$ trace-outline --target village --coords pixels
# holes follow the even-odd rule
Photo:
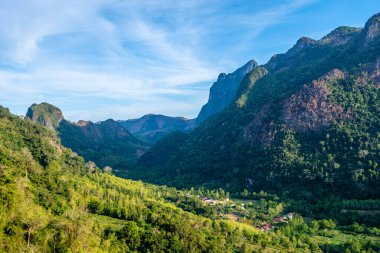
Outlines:
[[[249,216],[252,212],[252,203],[257,202],[256,200],[245,200],[241,199],[231,200],[230,198],[218,199],[201,196],[197,194],[197,197],[204,203],[211,206],[215,207],[217,210],[218,216],[231,220],[238,222],[248,223],[252,224],[258,228],[263,232],[267,232],[271,230],[280,224],[287,223],[297,215],[293,212],[290,212],[276,216],[266,221],[255,221]]]

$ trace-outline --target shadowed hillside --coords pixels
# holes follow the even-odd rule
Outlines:
[[[222,187],[235,191],[246,189],[254,190],[295,191],[304,190],[314,192],[326,190],[347,196],[377,197],[380,188],[379,167],[380,162],[379,149],[379,137],[380,33],[380,13],[368,20],[364,28],[339,27],[319,41],[303,37],[286,53],[273,56],[267,64],[255,68],[245,76],[240,85],[234,103],[221,113],[207,120],[191,133],[183,135],[180,139],[169,136],[159,142],[139,160],[139,167],[129,175],[135,178],[143,178],[152,182],[185,187],[193,186]]]
[[[73,123],[64,119],[63,115],[60,109],[47,103],[43,103],[39,105],[34,104],[28,109],[27,118],[39,124],[56,130],[63,144],[88,160],[94,161],[99,167],[111,166],[117,174],[123,175],[136,162],[137,158],[144,153],[148,145],[134,137],[130,132],[126,130],[118,123],[111,119],[97,123],[82,120],[77,123]]]

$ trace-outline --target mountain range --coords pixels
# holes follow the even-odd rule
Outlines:
[[[256,190],[262,189],[269,190],[306,188],[315,184],[326,189],[346,189],[341,194],[375,195],[378,187],[379,141],[379,112],[380,49],[379,14],[375,14],[362,28],[339,27],[318,41],[303,36],[287,53],[275,55],[265,65],[258,65],[253,59],[230,75],[221,74],[210,90],[210,98],[196,119],[173,118],[160,115],[146,115],[139,119],[123,121],[108,120],[96,123],[81,121],[77,123],[66,121],[58,108],[46,104],[34,105],[28,110],[27,117],[47,127],[56,129],[64,144],[89,160],[93,160],[101,166],[111,165],[122,175],[161,184],[168,184],[178,187],[204,186],[213,188],[222,186],[232,191],[239,191],[245,188]]]
[[[181,117],[172,117],[161,115],[148,114],[138,119],[118,120],[118,123],[122,126],[128,131],[138,138],[148,143],[154,143],[161,139],[169,133],[176,131],[188,131],[192,130],[195,126],[195,120],[188,119]]]
[[[201,186],[214,188],[221,187],[234,191],[245,189],[256,190],[291,190],[299,193],[303,191],[335,191],[339,194],[364,197],[377,196],[379,190],[380,114],[380,14],[376,14],[367,21],[364,28],[340,27],[319,40],[304,37],[298,40],[296,44],[284,54],[274,55],[266,64],[255,67],[243,78],[233,102],[220,113],[206,120],[190,133],[177,133],[163,138],[139,159],[138,166],[129,176],[156,183],[173,185],[179,187]]]
[[[379,217],[376,212],[380,206],[379,200],[367,199],[335,199],[328,196],[317,198],[315,203],[309,199],[296,200],[285,192],[277,194],[262,192],[256,193],[245,190],[241,193],[230,193],[222,189],[212,190],[203,188],[182,190],[165,186],[158,186],[138,181],[129,180],[114,176],[108,166],[102,169],[92,162],[85,159],[61,144],[56,131],[27,119],[13,115],[5,107],[0,107],[0,252],[181,252],[364,252],[379,252],[380,246],[378,225]],[[61,123],[65,122],[56,109],[42,104],[42,108],[55,110],[57,116],[54,120],[61,118]],[[48,126],[53,122],[43,121]],[[302,215],[307,215],[307,219],[303,219]]]
[[[70,148],[74,151],[88,160],[94,161],[99,167],[111,166],[117,174],[122,174],[133,165],[139,156],[140,156],[148,149],[149,145],[133,136],[130,132],[125,129],[117,122],[111,119],[97,123],[81,120],[76,123],[71,122],[65,119],[61,110],[53,105],[45,103],[34,104],[27,110],[26,118],[56,131],[61,140],[63,145]]]
[[[231,74],[220,74],[218,80],[212,85],[208,102],[195,119],[157,115],[146,115],[138,119],[116,121],[112,119],[94,123],[89,121],[69,122],[58,107],[47,103],[34,104],[28,109],[25,117],[12,115],[7,108],[0,106],[0,252],[247,252],[380,252],[380,13],[370,18],[363,28],[339,27],[319,40],[303,37],[285,53],[273,56],[266,64],[260,65],[252,60]]]
[[[210,88],[208,101],[201,109],[197,117],[193,119],[188,119],[181,117],[172,117],[161,115],[155,115],[151,114],[145,115],[139,119],[121,120],[118,121],[123,127],[142,140],[150,143],[154,143],[166,136],[169,133],[176,131],[189,132],[199,125],[208,118],[220,112],[228,106],[234,99],[238,88],[244,76],[257,66],[257,61],[251,60],[247,63],[230,74],[220,73],[217,79]]]
[[[236,95],[236,91],[245,74],[257,66],[256,62],[252,60],[242,67],[229,74],[221,73],[216,81],[211,88],[208,102],[203,106],[198,116],[194,119],[188,119],[181,117],[172,117],[161,115],[147,114],[138,119],[120,120],[116,120],[111,119],[94,123],[90,121],[83,120],[73,123],[65,119],[61,110],[57,107],[48,103],[34,104],[29,108],[26,114],[26,118],[46,127],[57,130],[63,144],[87,159],[95,162],[102,167],[109,165],[114,168],[118,175],[123,176],[136,162],[139,157],[151,146],[168,134],[176,131],[185,132],[190,132],[202,122],[206,119],[218,113],[228,106]]]

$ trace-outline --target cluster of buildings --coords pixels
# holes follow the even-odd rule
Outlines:
[[[220,204],[225,205],[229,202],[230,202],[229,198],[224,199],[220,200],[215,199],[211,198],[201,197],[201,200],[207,204],[212,205]]]
[[[266,232],[269,231],[278,224],[285,223],[287,223],[294,218],[294,213],[292,212],[287,213],[287,214],[273,218],[272,222],[263,224],[259,227],[260,231]],[[212,198],[202,197],[198,195],[197,197],[199,198],[205,203],[209,205],[214,205],[221,204],[224,206],[230,203],[230,207],[236,207],[237,203],[230,201],[230,199],[228,198],[220,200],[214,199]],[[240,213],[238,214],[233,214],[229,213],[231,214],[227,214],[228,218],[237,221],[242,217]],[[241,204],[241,205],[242,206],[238,205],[244,211],[245,204]],[[229,217],[233,215],[233,218]]]
[[[275,224],[282,223],[286,223],[294,217],[294,213],[290,212],[289,213],[282,216],[277,217],[273,218],[273,223],[267,223],[263,224],[260,228],[260,231],[266,232],[271,230],[275,225]]]

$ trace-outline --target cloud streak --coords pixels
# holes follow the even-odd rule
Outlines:
[[[268,27],[281,21],[289,14],[315,1],[307,0],[284,1],[279,5],[252,5],[251,1],[181,1],[165,0],[161,1],[77,0],[56,1],[42,0],[15,0],[2,2],[0,10],[0,81],[0,102],[20,114],[33,102],[49,101],[67,110],[65,114],[70,116],[72,120],[84,119],[99,120],[112,117],[122,119],[140,116],[146,113],[157,113],[194,117],[207,98],[208,89],[221,71],[232,71],[251,57],[247,52],[253,39]],[[247,55],[242,62],[242,53]]]

